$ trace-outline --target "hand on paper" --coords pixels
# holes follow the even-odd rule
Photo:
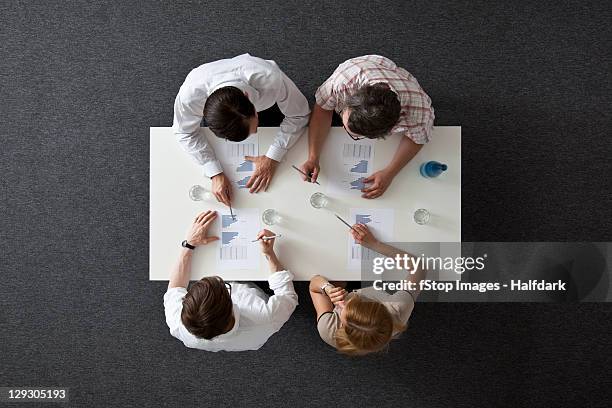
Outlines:
[[[205,245],[211,242],[218,240],[219,238],[215,236],[208,236],[208,231],[211,225],[218,215],[215,211],[207,210],[208,211],[201,212],[195,219],[187,235],[187,242],[192,245],[195,246]]]
[[[231,200],[232,186],[230,180],[222,172],[212,177],[212,192],[218,201],[224,204],[229,206]]]
[[[364,184],[372,184],[369,186],[365,186],[362,190],[362,197],[365,198],[371,199],[379,197],[384,193],[391,183],[393,179],[393,175],[388,172],[384,170],[381,170],[364,179]]]
[[[302,177],[304,181],[309,181],[313,183],[317,181],[318,175],[320,170],[319,161],[314,159],[310,159],[303,163],[300,169],[306,174],[311,175],[310,180],[303,174]]]
[[[378,241],[373,234],[366,225],[362,224],[355,224],[350,232],[357,243],[362,245],[368,248],[372,248]]]
[[[255,170],[246,185],[250,193],[256,193],[262,191],[267,191],[272,178],[275,172],[278,162],[266,156],[245,156],[245,160],[255,163]]]

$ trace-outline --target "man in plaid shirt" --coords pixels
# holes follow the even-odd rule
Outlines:
[[[404,135],[391,162],[383,169],[366,178],[362,197],[367,198],[377,198],[385,192],[398,172],[416,155],[423,145],[430,140],[434,119],[434,110],[431,105],[431,100],[411,74],[387,58],[375,54],[350,59],[339,65],[332,75],[319,87],[315,94],[316,102],[309,125],[309,158],[302,166],[302,170],[311,176],[310,181],[315,182],[320,170],[319,159],[323,145],[331,126],[334,110],[341,116],[344,127],[350,137],[355,140],[366,138],[372,139],[383,138],[391,133]]]

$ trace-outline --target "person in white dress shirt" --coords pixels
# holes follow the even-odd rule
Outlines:
[[[210,351],[229,351],[258,350],[288,320],[298,304],[298,298],[293,285],[293,275],[283,267],[274,252],[274,239],[262,240],[261,237],[274,235],[271,231],[263,230],[258,235],[262,251],[269,263],[271,274],[268,279],[270,288],[274,291],[274,295],[269,297],[255,285],[235,282],[227,283],[219,276],[207,276],[187,287],[189,283],[193,251],[219,239],[208,235],[208,231],[217,216],[216,212],[210,210],[201,213],[197,216],[188,234],[187,238],[182,244],[183,248],[176,266],[171,273],[167,291],[164,296],[165,317],[171,335],[180,340],[188,347]]]
[[[254,157],[247,156],[247,160],[254,162],[256,168],[247,185],[251,193],[267,190],[279,162],[302,134],[308,123],[310,111],[307,100],[292,81],[279,68],[275,62],[244,54],[233,58],[220,60],[202,65],[194,69],[188,74],[175,99],[173,130],[182,148],[201,165],[206,176],[212,179],[212,191],[218,201],[230,206],[232,190],[231,183],[223,173],[222,167],[207,139],[200,128],[203,117],[209,129],[218,137],[234,142],[244,141],[250,134],[256,133],[258,122],[257,112],[267,109],[276,104],[285,116],[275,140],[265,155]]]

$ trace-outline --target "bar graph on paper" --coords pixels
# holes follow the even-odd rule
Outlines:
[[[331,174],[330,181],[328,189],[331,194],[343,194],[360,195],[362,189],[366,187],[365,180],[372,172],[372,166],[374,154],[374,142],[370,140],[350,141],[335,139],[331,144],[330,149],[335,159],[326,165],[331,167],[329,174]],[[336,159],[341,156],[341,160]]]
[[[393,229],[394,223],[394,209],[360,209],[352,208],[350,210],[349,223],[366,225],[375,236],[379,240],[383,242],[391,242],[394,238],[394,233]],[[362,261],[367,261],[381,255],[359,244],[351,237],[348,244],[348,269],[360,269]]]
[[[227,141],[219,157],[226,175],[237,189],[245,189],[247,184],[255,169],[253,162],[246,160],[246,156],[258,156],[258,134],[249,136],[244,142],[231,142]]]
[[[259,230],[259,210],[254,209],[234,208],[234,217],[226,210],[222,211],[220,215],[221,220],[218,233],[220,238],[220,243],[218,257],[218,265],[221,270],[239,269],[257,269],[259,264],[259,256],[258,247],[251,242],[256,236]]]

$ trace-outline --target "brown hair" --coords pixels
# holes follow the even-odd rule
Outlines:
[[[345,321],[341,327],[336,331],[335,338],[337,350],[342,353],[352,355],[364,355],[382,350],[389,344],[395,333],[403,332],[407,326],[395,320],[384,304],[377,301],[371,300],[358,295],[349,300],[345,306]]]
[[[235,142],[239,142],[244,140],[249,136],[250,128],[250,119],[256,115],[256,111],[254,106],[245,94],[238,88],[231,86],[228,86],[217,89],[206,99],[203,115],[207,125],[212,132],[217,136]]]
[[[349,130],[357,134],[372,139],[383,137],[393,128],[399,119],[401,110],[401,105],[396,93],[392,91],[387,83],[375,83],[377,84],[363,86],[346,99],[346,107],[351,109],[348,121]]]
[[[233,312],[233,305],[224,281],[220,277],[214,276],[212,277],[205,277],[191,285],[183,300],[183,306],[181,314],[181,319],[184,325],[190,333],[200,338],[209,339],[229,331],[234,321]]]

